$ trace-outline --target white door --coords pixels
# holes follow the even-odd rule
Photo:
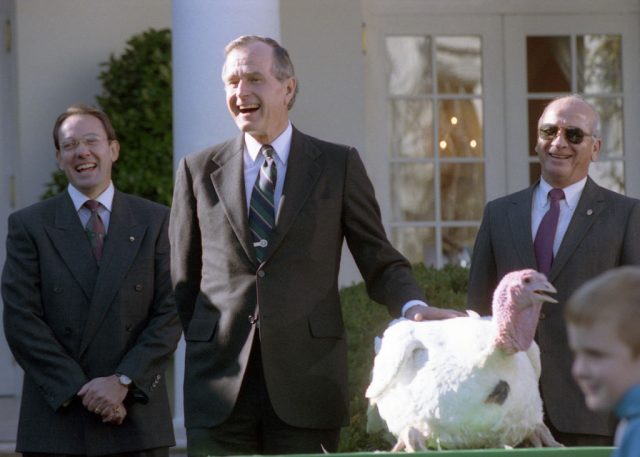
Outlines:
[[[535,181],[541,172],[533,149],[536,139],[536,122],[545,104],[555,97],[578,92],[596,106],[601,116],[603,147],[599,160],[590,167],[590,175],[601,185],[634,197],[640,197],[640,155],[635,151],[640,141],[640,129],[636,126],[640,115],[640,95],[636,88],[640,75],[640,15],[627,13],[606,15],[572,15],[562,14],[511,16],[505,18],[506,132],[508,170],[507,177],[509,191],[515,191]]]
[[[6,256],[5,243],[7,232],[7,218],[15,202],[15,196],[13,170],[13,159],[16,149],[15,106],[14,95],[15,91],[14,68],[14,58],[11,28],[11,17],[7,3],[3,0],[0,3],[0,27],[2,31],[0,55],[0,107],[0,161],[0,265],[4,265],[4,261]],[[18,380],[21,372],[10,353],[4,334],[3,326],[0,326],[0,396],[15,395],[19,393]],[[0,311],[3,305],[0,298]]]
[[[602,119],[603,151],[599,160],[591,166],[590,174],[600,185],[640,198],[640,155],[634,150],[640,142],[640,129],[633,123],[640,118],[640,94],[634,87],[640,79],[640,15],[637,8],[626,12],[621,1],[603,11],[597,2],[589,3],[591,14],[572,14],[576,7],[562,2],[548,6],[540,16],[540,2],[524,2],[506,6],[489,1],[475,2],[466,9],[443,2],[378,2],[373,3],[366,20],[365,49],[367,57],[366,94],[367,135],[367,167],[376,185],[384,219],[394,245],[412,261],[440,267],[448,263],[467,264],[486,201],[525,188],[539,177],[540,171],[533,147],[536,139],[536,122],[545,103],[557,96],[580,93],[597,107]]]

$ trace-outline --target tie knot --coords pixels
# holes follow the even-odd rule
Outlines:
[[[273,158],[274,150],[272,146],[268,144],[264,145],[263,145],[260,151],[266,159],[271,159]]]
[[[90,199],[90,200],[84,201],[86,202],[82,205],[90,210],[90,211],[95,212],[99,208],[100,204],[98,201]]]
[[[554,188],[549,191],[549,198],[553,201],[559,201],[564,199],[565,197],[563,190],[558,188]]]

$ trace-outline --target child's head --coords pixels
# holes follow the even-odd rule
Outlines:
[[[640,382],[640,267],[621,267],[607,272],[589,281],[576,290],[566,305],[565,312],[570,347],[574,354],[573,375],[585,396],[586,405],[593,410],[605,411],[613,409],[627,390]]]

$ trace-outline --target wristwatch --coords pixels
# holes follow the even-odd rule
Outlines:
[[[119,383],[123,386],[128,388],[131,386],[132,382],[131,377],[130,379],[127,375],[116,373],[115,375],[118,379]]]

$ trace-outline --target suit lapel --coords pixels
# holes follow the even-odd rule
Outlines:
[[[46,226],[45,229],[68,269],[74,277],[88,299],[92,297],[97,270],[97,266],[93,256],[90,243],[69,194],[65,191],[56,198],[55,217],[54,226]]]
[[[116,191],[114,197],[107,236],[105,242],[102,261],[100,266],[82,339],[80,349],[81,353],[85,350],[95,334],[119,290],[125,277],[137,255],[146,231],[148,224],[138,220],[132,211],[129,198],[126,194]]]
[[[293,128],[291,147],[283,191],[280,201],[275,230],[272,234],[265,258],[266,261],[277,248],[284,238],[305,202],[311,193],[322,171],[322,167],[319,163],[320,151],[297,129]]]
[[[320,156],[320,152],[315,148],[301,132],[293,128],[291,147],[283,191],[280,201],[275,230],[272,234],[265,260],[268,259],[282,241],[312,190],[322,170],[316,159]],[[246,191],[244,185],[244,161],[243,154],[244,144],[242,134],[228,146],[218,151],[212,158],[216,168],[210,175],[217,198],[222,203],[225,213],[236,236],[247,255],[252,261],[256,262],[255,253],[248,224],[248,211],[246,203]]]
[[[566,232],[553,263],[548,279],[552,280],[557,276],[589,230],[590,228],[604,208],[604,199],[599,187],[591,178],[588,177],[584,189]]]
[[[243,150],[244,146],[242,134],[228,146],[218,151],[212,158],[216,168],[210,176],[217,198],[222,203],[225,213],[236,236],[248,257],[255,262],[255,254],[248,225],[248,209],[246,203],[246,191],[244,187],[244,165]]]
[[[534,185],[520,192],[513,194],[510,198],[511,205],[508,214],[508,222],[510,225],[516,251],[523,264],[536,266],[536,262],[533,245],[531,230],[531,222],[532,200]]]

